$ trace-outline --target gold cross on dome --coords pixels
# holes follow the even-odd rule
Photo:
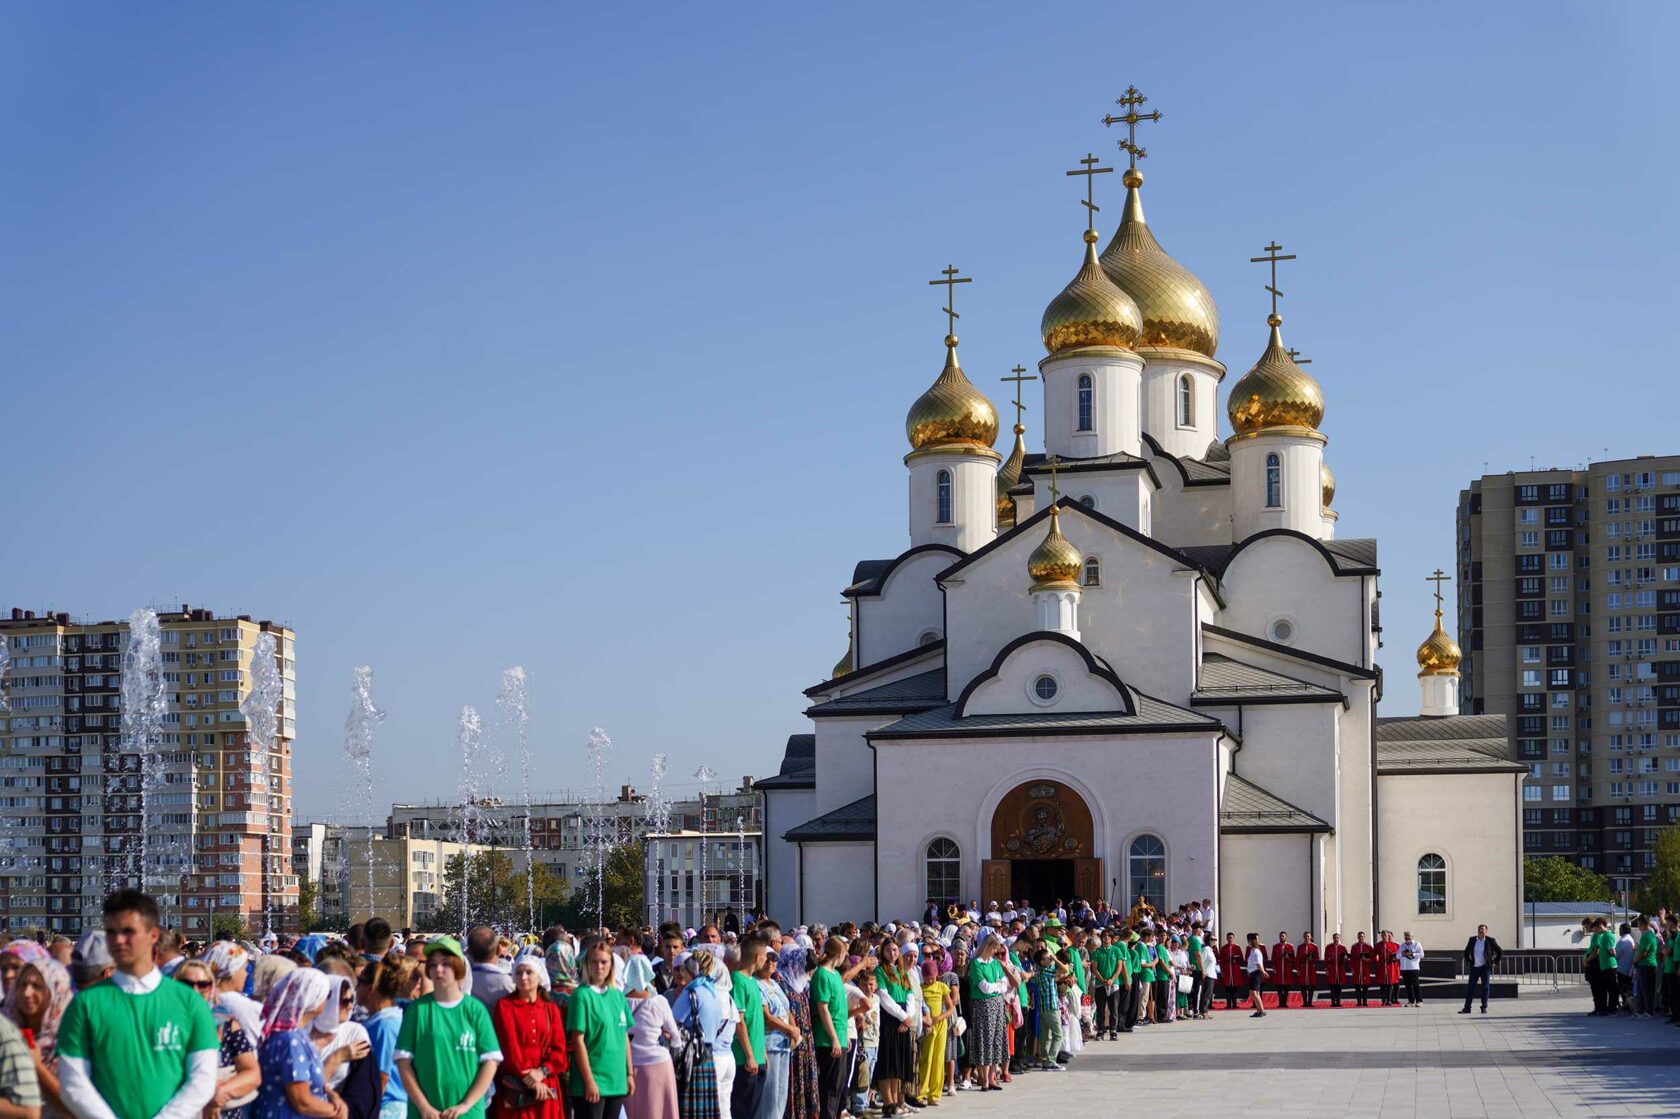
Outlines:
[[[1081,203],[1088,209],[1088,230],[1094,231],[1094,216],[1101,209],[1094,202],[1094,178],[1097,174],[1111,173],[1113,168],[1095,166],[1100,162],[1093,154],[1088,153],[1087,157],[1081,160],[1082,168],[1065,172],[1066,176],[1084,176],[1087,180],[1087,198]]]
[[[1129,167],[1135,170],[1138,159],[1147,158],[1147,150],[1136,145],[1136,125],[1145,121],[1160,121],[1163,115],[1159,110],[1141,114],[1136,110],[1149,99],[1134,86],[1128,87],[1124,95],[1115,102],[1127,111],[1121,116],[1105,115],[1102,122],[1107,126],[1124,123],[1128,129],[1128,136],[1117,145],[1130,156]]]
[[[1277,287],[1277,262],[1297,259],[1295,254],[1280,254],[1282,246],[1274,241],[1263,248],[1268,255],[1249,259],[1254,263],[1269,262],[1271,277],[1270,283],[1264,288],[1271,294],[1272,299],[1271,312],[1274,317],[1277,313],[1277,301],[1283,294]]]
[[[1435,584],[1436,612],[1438,617],[1441,616],[1443,599],[1442,584],[1450,580],[1451,576],[1445,574],[1441,569],[1437,568],[1434,573],[1425,579]]]
[[[1059,456],[1051,455],[1046,459],[1051,471],[1051,479],[1049,488],[1052,509],[1059,503],[1060,491],[1058,486],[1057,471],[1059,463]]]
[[[1038,380],[1036,376],[1026,374],[1025,366],[1018,365],[1010,371],[1015,375],[1001,378],[1002,382],[1015,382],[1015,393],[1014,406],[1016,410],[1016,425],[1020,427],[1022,420],[1022,414],[1026,406],[1022,401],[1021,396],[1023,388],[1025,382]]]
[[[948,315],[948,335],[955,335],[955,322],[960,316],[954,309],[954,285],[972,282],[972,278],[958,276],[959,270],[953,266],[949,266],[941,272],[944,278],[927,281],[932,286],[947,286],[947,304],[942,310]]]
[[[1285,351],[1296,365],[1303,365],[1312,363],[1311,359],[1300,358],[1298,350],[1292,348]]]

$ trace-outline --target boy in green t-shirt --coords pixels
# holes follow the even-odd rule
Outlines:
[[[155,947],[160,937],[157,903],[139,890],[126,889],[109,896],[103,908],[106,944],[115,969],[110,980],[82,990],[71,1002],[58,1031],[60,1093],[69,1110],[78,1115],[101,1115],[106,1108],[119,1119],[152,1119],[166,1109],[172,1114],[197,1115],[215,1094],[219,1043],[208,1003],[187,985],[168,980],[155,965]]]
[[[736,1065],[735,1079],[731,1092],[731,1115],[746,1116],[756,1115],[764,1086],[763,1064],[766,1058],[764,1013],[762,993],[754,974],[762,964],[768,942],[759,934],[751,934],[741,939],[738,956],[732,967],[732,998],[740,1016],[732,1049]]]
[[[402,1083],[408,1095],[407,1119],[437,1119],[440,1112],[451,1111],[456,1119],[485,1119],[484,1101],[502,1056],[492,1022],[482,1002],[463,993],[460,985],[467,973],[467,964],[459,943],[447,935],[431,939],[425,946],[426,973],[433,983],[433,992],[414,1000],[404,1010],[393,1054]]]
[[[1636,1007],[1634,1017],[1643,1018],[1654,1016],[1656,1009],[1658,950],[1658,939],[1651,927],[1650,918],[1642,915],[1637,919],[1636,926],[1639,931],[1634,954],[1634,968],[1638,986]]]

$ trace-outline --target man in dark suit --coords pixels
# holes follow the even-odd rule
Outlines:
[[[1464,951],[1464,963],[1469,975],[1464,1006],[1459,1013],[1468,1015],[1479,982],[1481,991],[1481,1013],[1487,1014],[1492,969],[1502,957],[1502,950],[1496,940],[1489,935],[1486,924],[1478,926],[1476,935],[1468,939]]]

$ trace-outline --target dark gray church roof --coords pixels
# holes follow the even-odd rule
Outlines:
[[[1526,767],[1510,758],[1506,719],[1504,715],[1477,715],[1473,716],[1422,716],[1379,718],[1376,722],[1378,774],[1450,772],[1524,772]]]
[[[754,782],[754,789],[807,789],[815,787],[815,734],[806,733],[789,735],[778,774]]]
[[[921,710],[943,704],[945,700],[945,672],[940,668],[883,684],[867,690],[825,701],[807,709],[806,714],[811,716],[880,713],[901,713]]]
[[[1332,830],[1328,824],[1314,815],[1285,801],[1233,772],[1227,774],[1220,812],[1220,828],[1222,833],[1315,832]]]
[[[1346,699],[1340,692],[1303,681],[1266,669],[1240,662],[1220,654],[1208,652],[1203,657],[1198,686],[1190,701],[1194,706],[1231,703],[1342,702]]]
[[[986,737],[1043,734],[1125,734],[1222,729],[1220,720],[1135,692],[1136,714],[1128,715],[1119,711],[1079,713],[1044,712],[956,715],[957,704],[946,704],[899,720],[869,734],[870,739],[897,739],[935,737]]]
[[[876,818],[876,796],[871,794],[797,826],[784,833],[784,839],[793,842],[835,842],[869,840],[874,838]]]

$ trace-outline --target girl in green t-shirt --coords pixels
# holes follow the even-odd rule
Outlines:
[[[620,1119],[626,1100],[634,1094],[635,1081],[628,1040],[632,1020],[628,1004],[622,992],[611,986],[613,958],[609,944],[599,940],[588,949],[583,960],[583,981],[575,990],[566,1008],[566,1029],[571,1048],[571,1113],[574,1119]]]

